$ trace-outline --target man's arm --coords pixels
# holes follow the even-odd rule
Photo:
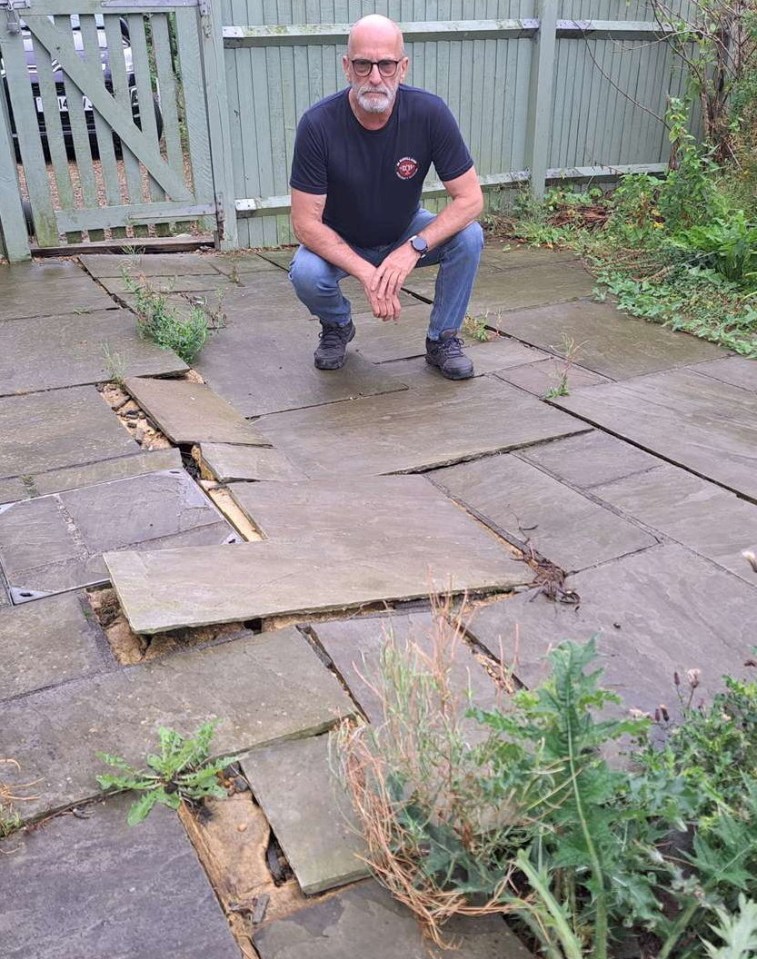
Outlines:
[[[430,248],[437,247],[473,222],[483,210],[483,196],[475,169],[471,167],[466,173],[443,184],[452,201],[418,234],[427,240]],[[419,256],[408,243],[391,253],[375,271],[372,287],[381,298],[393,296],[397,297],[400,289],[406,278],[418,262]]]
[[[379,291],[374,281],[376,268],[352,250],[350,246],[332,229],[322,222],[326,201],[326,195],[315,195],[291,188],[291,217],[293,229],[299,241],[314,253],[360,280],[365,290],[375,315],[386,319],[398,316],[400,311],[398,291]]]

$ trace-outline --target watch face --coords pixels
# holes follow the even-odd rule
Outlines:
[[[411,239],[411,244],[413,248],[416,252],[423,253],[427,251],[428,247],[428,243],[422,237],[416,236]]]

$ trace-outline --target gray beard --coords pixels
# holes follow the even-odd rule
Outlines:
[[[394,93],[385,91],[377,91],[383,93],[383,98],[379,99],[369,95],[364,91],[357,94],[357,100],[358,104],[366,113],[377,114],[381,114],[389,111],[394,103],[395,97]]]

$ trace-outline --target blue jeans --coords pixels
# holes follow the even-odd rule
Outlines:
[[[429,339],[438,340],[442,333],[457,332],[461,327],[469,301],[483,246],[483,233],[479,224],[474,222],[442,244],[431,251],[417,263],[419,267],[439,264],[428,334]],[[328,262],[304,246],[300,246],[291,264],[289,275],[298,298],[322,323],[343,325],[349,322],[351,315],[351,305],[341,292],[339,282],[350,274]],[[435,216],[427,210],[419,209],[405,231],[394,244],[371,248],[351,247],[356,253],[375,266],[379,265],[385,257],[423,229]]]

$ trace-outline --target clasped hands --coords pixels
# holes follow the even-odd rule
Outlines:
[[[360,278],[375,316],[384,320],[395,320],[399,318],[401,310],[399,296],[401,288],[406,278],[418,263],[419,256],[409,244],[404,244],[386,257],[382,263]]]

